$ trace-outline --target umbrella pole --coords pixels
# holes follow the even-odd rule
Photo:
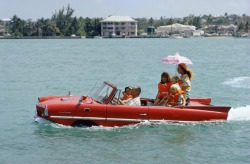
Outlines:
[[[178,76],[177,75],[178,64],[176,64],[176,72],[175,70],[176,74],[174,75]]]

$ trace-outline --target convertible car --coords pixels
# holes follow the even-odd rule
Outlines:
[[[99,89],[90,96],[85,95],[81,96],[73,96],[70,94],[63,96],[49,96],[39,97],[36,106],[37,117],[41,117],[47,120],[57,123],[69,126],[121,126],[143,122],[143,121],[156,122],[168,121],[173,122],[194,122],[209,121],[226,120],[231,107],[223,106],[215,106],[211,105],[211,98],[191,98],[189,105],[184,107],[178,106],[171,107],[161,106],[156,106],[152,105],[154,100],[149,98],[141,98],[141,106],[134,106],[120,105],[119,100],[122,96],[122,91],[113,84],[109,82],[104,82]]]

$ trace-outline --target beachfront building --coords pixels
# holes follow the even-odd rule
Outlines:
[[[183,34],[189,36],[193,35],[193,33],[196,29],[196,27],[195,26],[185,25],[180,24],[176,23],[175,24],[164,26],[159,26],[156,30],[157,36],[163,36],[173,34]]]
[[[195,37],[199,37],[204,35],[204,31],[202,30],[195,30],[194,32],[193,30],[193,35],[191,36]]]
[[[232,24],[228,25],[221,25],[219,26],[215,25],[211,25],[207,26],[204,28],[205,32],[209,34],[213,34],[215,33],[221,35],[232,35],[236,32],[237,28],[237,26]]]
[[[0,25],[0,37],[4,36],[6,32],[5,29],[6,28],[2,25]]]
[[[5,19],[1,19],[0,22],[0,37],[7,36],[9,35],[7,32],[6,28],[7,24],[12,20],[8,18],[3,18]]]
[[[111,16],[101,21],[101,35],[104,37],[124,37],[137,36],[137,23],[139,22],[127,16]]]

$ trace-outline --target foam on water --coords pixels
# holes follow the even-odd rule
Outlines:
[[[242,107],[233,108],[229,111],[228,116],[228,120],[250,120],[250,105],[246,105],[248,106]]]
[[[247,106],[243,106],[232,108],[231,109],[228,114],[228,120],[234,120],[238,121],[243,120],[250,120],[250,105],[245,105]],[[221,84],[228,85],[231,87],[236,88],[250,89],[250,77],[245,76],[241,76],[239,77],[235,77],[224,82]]]
[[[234,77],[236,78],[230,79],[222,83],[223,84],[228,85],[232,87],[239,88],[243,88],[250,89],[250,77]]]
[[[46,124],[51,123],[51,122],[41,117],[35,116],[34,119],[34,121],[40,124]]]
[[[153,124],[148,121],[142,122],[138,124],[133,124],[125,126],[117,127],[118,126],[112,127],[95,126],[89,127],[76,127],[68,126],[56,123],[54,123],[41,117],[35,116],[34,118],[34,122],[38,122],[36,123],[43,125],[48,125],[54,128],[63,128],[61,129],[75,128],[85,130],[91,131],[108,130],[106,131],[112,130],[126,128],[131,129],[135,129],[143,126],[147,126]]]

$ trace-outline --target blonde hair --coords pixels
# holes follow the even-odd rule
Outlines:
[[[170,87],[170,89],[175,89],[176,91],[180,91],[181,89],[179,85],[177,84],[172,84]]]
[[[178,76],[174,76],[171,78],[171,82],[174,83],[178,83],[179,79],[180,80]]]

